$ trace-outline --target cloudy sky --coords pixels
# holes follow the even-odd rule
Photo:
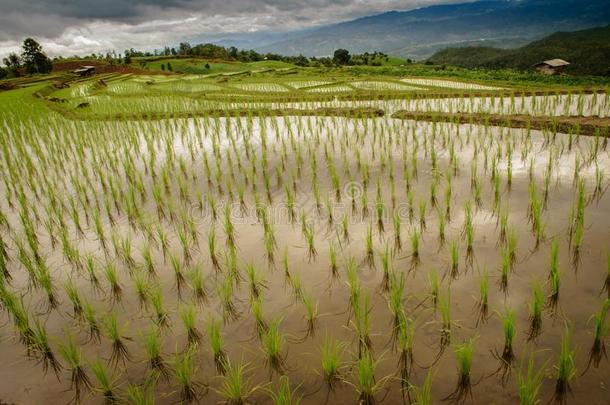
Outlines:
[[[293,30],[340,21],[390,10],[406,10],[431,4],[457,2],[453,0],[24,0],[0,0],[0,57],[6,56],[9,52],[17,51],[24,38],[30,36],[42,43],[46,52],[52,56],[60,55],[87,54],[93,52],[121,51],[132,47],[140,49],[153,49],[195,38],[216,38],[222,33],[276,31]]]

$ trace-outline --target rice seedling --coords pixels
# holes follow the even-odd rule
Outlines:
[[[501,263],[499,285],[502,292],[506,293],[508,288],[508,278],[510,271],[511,266],[510,263],[510,253],[507,248],[502,248],[501,253]]]
[[[276,247],[275,237],[273,233],[272,228],[268,228],[271,230],[265,232],[264,239],[265,251],[269,266],[273,266],[275,259],[275,245]]]
[[[216,252],[216,237],[215,228],[212,227],[208,233],[208,245],[209,255],[212,262],[214,268],[218,271],[220,270],[220,266],[218,258]]]
[[[124,341],[127,339],[122,335],[122,331],[118,323],[118,318],[116,312],[112,311],[103,319],[103,325],[108,338],[111,340],[112,352],[110,359],[110,363],[116,368],[116,367],[120,361],[124,365],[126,360],[130,360],[130,356]]]
[[[354,301],[352,301],[352,310],[354,319],[351,322],[354,329],[357,335],[358,339],[359,354],[360,356],[363,352],[372,348],[372,342],[370,338],[370,296],[368,292],[360,292],[358,288],[358,292],[355,294]]]
[[[226,368],[227,358],[224,349],[224,342],[222,333],[221,328],[221,323],[215,319],[211,318],[206,325],[206,330],[209,342],[213,352],[214,362],[216,369],[219,374],[225,374]]]
[[[233,364],[228,358],[226,361],[226,371],[221,378],[222,380],[220,387],[216,390],[219,395],[224,398],[227,404],[234,405],[239,405],[247,403],[247,401],[256,391],[260,390],[260,386],[253,386],[247,374],[249,370],[249,366],[247,363]]]
[[[430,368],[427,373],[423,383],[421,387],[417,387],[413,385],[410,386],[410,390],[414,393],[415,404],[420,405],[430,405],[432,400],[432,390],[433,374],[433,370],[434,369]]]
[[[72,336],[68,334],[67,343],[60,342],[58,348],[59,353],[63,358],[70,372],[70,389],[74,391],[75,395],[74,400],[75,403],[80,403],[81,393],[83,389],[88,389],[92,386],[89,378],[85,370],[85,366],[82,360],[81,348],[77,347]]]
[[[304,232],[305,239],[307,243],[307,256],[308,260],[315,259],[318,254],[315,245],[315,233],[313,224],[309,224],[309,225],[305,227]]]
[[[414,361],[413,358],[414,332],[414,322],[405,316],[402,316],[399,321],[398,325],[397,340],[396,338],[399,358],[398,359],[398,366],[403,392],[408,392],[409,381],[410,379],[411,369]]]
[[[194,265],[188,275],[191,288],[193,291],[193,297],[196,302],[201,303],[205,302],[207,298],[207,294],[205,286],[204,278],[202,269],[200,265]]]
[[[606,269],[605,280],[604,280],[602,292],[605,290],[608,296],[609,299],[610,297],[610,253],[608,253],[606,257]]]
[[[557,240],[553,240],[551,244],[550,265],[549,281],[551,288],[551,293],[548,299],[549,306],[554,310],[556,308],[559,297],[559,293],[561,282],[560,272],[559,267],[559,246]]]
[[[83,316],[84,320],[87,325],[89,334],[89,339],[99,343],[100,341],[100,325],[94,308],[92,304],[87,301],[83,301]]]
[[[279,378],[279,387],[277,392],[270,391],[270,396],[272,400],[274,405],[296,405],[300,404],[302,397],[297,393],[298,387],[293,391],[290,386],[289,378],[285,374]]]
[[[522,364],[517,374],[518,384],[518,391],[520,403],[522,405],[535,405],[539,403],[539,394],[545,374],[545,366],[538,368],[535,366],[533,354],[528,358],[527,367],[525,370]]]
[[[150,295],[150,300],[152,307],[154,311],[154,323],[160,327],[165,327],[169,326],[169,315],[164,307],[163,300],[163,293],[160,287],[157,287],[151,290]]]
[[[48,267],[41,261],[38,267],[38,273],[37,277],[40,288],[45,292],[46,298],[46,308],[45,312],[48,313],[57,308],[59,304],[54,283]],[[77,299],[77,305],[78,303],[78,296],[72,296],[72,299]],[[71,290],[70,294],[75,294]],[[0,276],[1,278],[6,276]]]
[[[166,259],[169,249],[169,242],[167,233],[164,230],[161,226],[157,226],[156,230],[157,232],[157,237],[163,254],[164,260]]]
[[[91,369],[98,382],[99,386],[95,390],[101,393],[104,399],[104,404],[116,404],[119,400],[116,390],[116,379],[111,375],[109,375],[109,371],[101,360],[98,358],[89,363]]]
[[[285,361],[283,351],[284,351],[285,339],[284,335],[280,332],[279,327],[282,319],[277,319],[270,322],[268,326],[267,331],[263,334],[261,339],[266,358],[271,371],[281,372],[285,366]]]
[[[402,251],[401,229],[402,224],[402,220],[398,211],[394,211],[394,213],[392,217],[393,228],[394,232],[394,249],[398,252]]]
[[[516,333],[515,318],[514,312],[510,309],[506,309],[505,313],[500,315],[502,323],[504,335],[504,347],[500,355],[497,351],[493,355],[502,362],[497,372],[502,372],[502,380],[504,381],[507,379],[512,368],[515,357],[513,347],[514,338]]]
[[[113,264],[109,263],[105,267],[105,275],[110,287],[110,291],[112,295],[112,302],[115,303],[121,302],[123,290],[119,282],[118,275],[116,267]]]
[[[136,297],[137,297],[140,308],[144,308],[147,306],[150,286],[148,281],[147,276],[140,271],[133,271],[132,278],[136,292]]]
[[[82,317],[82,311],[83,313],[82,305],[82,301],[80,296],[79,291],[70,278],[65,284],[64,288],[68,297],[72,304],[73,314],[74,318],[79,319]]]
[[[338,270],[337,257],[337,253],[335,245],[331,242],[329,245],[329,254],[330,268],[331,276],[335,279],[338,275]]]
[[[377,224],[378,232],[382,235],[385,231],[384,222],[383,220],[385,212],[385,206],[381,197],[378,197],[378,198],[375,204],[375,208],[377,220]]]
[[[117,254],[123,261],[128,268],[133,269],[135,266],[135,261],[132,255],[132,242],[131,235],[128,233],[125,238],[119,238],[118,245],[117,250],[118,248]]]
[[[318,319],[318,306],[317,302],[314,302],[310,295],[304,293],[301,298],[306,311],[307,328],[307,332],[306,336],[313,336],[315,332],[317,317]]]
[[[224,220],[223,224],[226,237],[226,242],[227,246],[231,247],[235,247],[236,240],[235,231],[235,226],[232,221],[232,215],[231,206],[227,204],[224,210]]]
[[[386,244],[385,248],[379,255],[381,260],[383,273],[382,290],[388,291],[390,287],[390,277],[393,272],[392,263],[389,245]]]
[[[328,387],[331,391],[334,390],[335,386],[343,380],[343,375],[342,371],[343,367],[343,362],[342,358],[345,351],[345,344],[329,337],[327,333],[325,337],[324,341],[320,348],[321,362],[322,373],[325,381]]]
[[[355,365],[354,385],[358,394],[358,404],[371,405],[375,403],[375,396],[385,385],[390,380],[389,376],[376,381],[376,369],[378,362],[373,359],[373,355],[369,350],[365,350],[359,357]]]
[[[185,230],[181,227],[178,227],[177,232],[179,241],[182,248],[183,256],[184,263],[187,265],[190,263],[191,259],[191,254],[190,241],[188,235]]]
[[[426,217],[427,211],[426,200],[421,200],[419,206],[419,219],[420,229],[422,233],[426,228]]]
[[[532,287],[532,297],[529,306],[529,315],[530,327],[528,333],[528,340],[534,340],[540,335],[542,327],[542,312],[544,308],[544,297],[541,284],[539,282],[535,282]]]
[[[253,264],[248,264],[246,267],[246,272],[250,288],[250,294],[252,300],[256,300],[261,296],[262,290],[266,288],[266,283],[264,279],[256,268]]]
[[[129,405],[154,405],[155,401],[155,392],[154,388],[155,382],[154,378],[147,378],[147,381],[142,385],[128,384],[125,394],[126,398],[125,399]]]
[[[42,365],[45,375],[50,368],[53,371],[58,379],[60,379],[59,373],[62,371],[62,367],[58,360],[49,343],[49,338],[45,326],[41,324],[39,320],[36,318],[33,330],[32,339],[32,343],[33,345],[31,349],[36,353],[38,360]]]
[[[162,353],[162,348],[163,344],[161,336],[161,332],[158,327],[151,327],[144,335],[143,340],[143,344],[146,354],[148,368],[167,380],[169,377],[169,369]]]
[[[451,244],[450,249],[450,273],[452,278],[455,279],[458,277],[459,273],[459,250],[458,243],[455,239]]]
[[[488,319],[489,307],[489,278],[487,270],[485,270],[480,274],[479,283],[479,299],[477,303],[478,310],[479,316],[478,314],[477,324],[482,323],[486,323]]]
[[[440,280],[438,272],[439,271],[433,270],[428,273],[429,295],[432,300],[434,308],[436,308],[438,300],[439,294]]]
[[[365,240],[366,250],[366,261],[369,266],[372,267],[374,266],[374,251],[372,227],[369,223],[366,230]]]
[[[438,308],[440,313],[441,319],[441,327],[440,332],[441,336],[440,343],[441,353],[451,341],[451,328],[452,324],[451,317],[451,300],[450,289],[445,296],[439,296],[438,303]]]
[[[576,375],[575,355],[574,350],[572,347],[572,335],[570,330],[567,327],[562,336],[560,352],[558,363],[556,366],[556,377],[555,394],[554,398],[557,403],[565,403],[567,394],[571,391],[570,382]]]
[[[236,320],[239,318],[239,314],[233,298],[235,289],[235,281],[234,277],[228,276],[222,281],[218,285],[218,294],[221,300],[223,308],[223,315],[225,322],[232,320]]]
[[[259,298],[254,298],[250,300],[250,308],[255,321],[256,331],[259,337],[268,330],[268,325],[265,319],[263,309],[262,301],[262,297],[257,297]]]
[[[443,215],[439,209],[437,209],[438,227],[438,236],[440,248],[444,245],[446,238],[446,230],[445,232],[446,224],[446,216]]]
[[[187,337],[188,345],[192,347],[201,341],[202,336],[196,326],[197,320],[197,311],[195,306],[191,304],[183,304],[179,311],[182,322],[187,333]]]
[[[398,328],[402,319],[404,316],[403,303],[404,299],[405,281],[405,274],[403,273],[398,274],[392,273],[389,285],[388,305],[393,319],[393,337],[399,332]]]
[[[97,270],[93,255],[86,256],[86,261],[85,268],[87,272],[91,286],[95,291],[102,292],[103,290],[101,286],[101,283],[97,275]]]
[[[183,271],[183,264],[176,254],[170,253],[169,255],[170,259],[170,263],[174,274],[175,283],[179,298],[180,296],[181,298],[182,288],[186,281],[185,275]]]
[[[349,242],[350,238],[349,237],[349,222],[347,213],[345,213],[342,217],[341,224],[341,228],[344,242]]]
[[[458,378],[457,385],[454,391],[444,399],[460,402],[463,401],[469,396],[473,400],[472,391],[471,373],[473,354],[474,356],[474,350],[475,338],[466,341],[456,346],[455,350],[458,366]]]
[[[196,353],[194,347],[191,347],[175,360],[174,365],[174,376],[181,390],[179,390],[181,403],[189,404],[198,401],[201,394],[202,384],[196,381],[195,380],[196,369],[194,359]]]
[[[413,229],[410,235],[411,251],[411,260],[413,264],[415,264],[419,263],[420,255],[419,249],[420,245],[420,240],[421,236],[419,232],[415,229]]]
[[[601,309],[593,315],[592,319],[594,322],[594,341],[589,353],[589,360],[586,368],[583,374],[588,370],[591,365],[595,368],[599,367],[602,358],[607,358],[605,342],[609,334],[610,328],[607,321],[608,312],[610,311],[610,299],[606,299],[602,305]]]

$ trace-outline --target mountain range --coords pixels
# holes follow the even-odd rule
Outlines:
[[[557,31],[571,31],[610,24],[610,5],[607,0],[488,0],[457,4],[435,5],[407,11],[394,11],[300,31],[277,33],[272,32],[234,35],[215,39],[214,42],[222,45],[252,48],[261,52],[270,52],[288,55],[323,56],[331,55],[338,48],[344,48],[353,53],[359,53],[376,50],[405,58],[424,59],[444,48],[459,46],[482,46],[506,48],[518,47]]]

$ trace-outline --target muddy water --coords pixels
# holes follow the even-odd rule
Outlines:
[[[365,261],[365,235],[369,222],[373,227],[376,252],[395,242],[389,213],[393,206],[388,171],[389,160],[379,161],[382,150],[390,154],[394,166],[396,210],[401,213],[403,250],[395,252],[392,262],[393,271],[407,275],[405,313],[415,321],[414,363],[410,382],[420,386],[431,364],[434,370],[433,403],[438,403],[453,392],[458,375],[453,347],[465,339],[477,338],[472,370],[473,403],[517,403],[516,371],[502,384],[493,350],[503,350],[502,324],[495,312],[511,307],[517,316],[516,367],[527,358],[527,353],[536,352],[536,362],[549,368],[539,397],[545,402],[552,398],[555,383],[553,367],[557,360],[561,335],[567,323],[572,329],[578,370],[568,403],[607,403],[610,365],[606,359],[582,376],[593,340],[590,318],[601,306],[610,231],[610,198],[606,193],[594,196],[596,164],[585,165],[579,172],[586,185],[589,201],[585,216],[585,234],[579,266],[572,265],[568,238],[569,214],[575,199],[573,176],[576,155],[588,156],[595,140],[582,137],[568,149],[568,136],[504,129],[395,121],[388,118],[359,122],[340,119],[308,118],[300,120],[267,120],[264,131],[256,120],[250,129],[245,118],[240,129],[232,119],[230,128],[220,119],[220,150],[237,150],[246,165],[244,134],[248,135],[254,151],[261,154],[261,131],[267,136],[269,166],[272,170],[270,217],[275,224],[277,244],[275,265],[269,265],[265,255],[262,226],[255,217],[253,197],[246,192],[247,214],[234,209],[239,264],[244,280],[234,296],[240,319],[227,322],[223,329],[227,354],[233,362],[247,362],[251,384],[276,388],[278,375],[269,368],[250,313],[245,264],[254,264],[266,278],[263,304],[266,320],[282,318],[280,329],[286,338],[284,372],[307,404],[331,403],[352,404],[357,402],[353,364],[358,351],[356,335],[350,323],[349,296],[344,264],[352,257],[358,262],[361,285],[371,296],[370,330],[378,382],[397,373],[398,356],[391,346],[392,320],[382,282],[383,276],[379,257],[372,268]],[[37,232],[60,297],[61,307],[47,314],[42,314],[43,293],[28,288],[28,279],[9,238],[12,280],[10,289],[23,295],[33,317],[36,313],[45,323],[54,349],[72,333],[87,360],[111,357],[110,341],[103,336],[100,344],[88,341],[86,327],[71,317],[72,307],[61,286],[71,276],[83,297],[94,304],[100,316],[114,308],[119,316],[131,358],[115,370],[122,391],[128,383],[142,383],[146,370],[142,333],[151,327],[151,311],[139,307],[127,267],[111,252],[105,256],[91,226],[85,228],[85,237],[72,236],[80,251],[92,254],[99,260],[99,277],[107,291],[102,269],[104,262],[117,264],[124,293],[122,303],[112,305],[107,293],[94,293],[86,276],[65,263],[60,246],[53,249],[42,225]],[[194,202],[196,191],[213,193],[220,203],[227,200],[226,183],[222,196],[205,178],[201,153],[204,148],[210,155],[215,122],[192,121],[147,124],[137,129],[159,136],[157,161],[164,162],[167,138],[176,155],[186,159],[191,186],[189,211],[196,220],[199,239],[190,250],[194,261],[203,264],[209,298],[199,308],[197,328],[204,334],[208,317],[222,318],[222,306],[215,290],[222,277],[214,272],[207,250],[206,234],[213,227],[217,230],[219,252],[226,250],[221,211],[215,224],[208,210],[199,211]],[[15,404],[64,403],[70,401],[69,374],[65,369],[59,382],[51,372],[44,376],[41,366],[31,359],[16,338],[11,318],[2,312],[0,356],[7,366],[0,368],[0,400]],[[505,293],[499,289],[500,259],[499,235],[490,179],[480,147],[475,155],[474,141],[490,145],[490,157],[498,146],[514,145],[512,187],[507,187],[506,156],[499,157],[498,166],[501,179],[501,206],[510,210],[509,221],[518,236],[517,263]],[[542,333],[535,343],[527,343],[528,309],[532,282],[539,279],[548,294],[550,239],[559,241],[562,284],[557,314],[545,311]],[[186,336],[178,312],[180,302],[192,299],[187,287],[179,299],[171,267],[158,247],[154,249],[154,262],[172,325],[164,333],[164,354],[169,361],[186,347]],[[550,155],[553,171],[547,206],[543,216],[546,237],[538,249],[527,218],[530,163],[534,182],[541,191]],[[429,148],[434,141],[441,176],[438,189],[439,206],[444,210],[445,177],[453,172],[453,194],[445,244],[439,243],[437,214],[430,206],[430,185],[433,180]],[[320,347],[327,335],[345,343],[343,374],[346,382],[329,392],[320,375]],[[452,344],[440,353],[440,318],[428,294],[428,273],[438,271],[442,278],[441,294],[451,288]],[[206,336],[202,338],[196,357],[196,381],[210,387],[202,390],[201,404],[223,401],[216,391],[223,380],[217,376]],[[472,261],[467,260],[463,232],[465,202],[472,199],[470,177],[473,158],[477,161],[482,188],[482,206],[474,208],[475,241]],[[305,308],[286,284],[280,258],[286,250],[291,273],[300,275],[304,291],[317,301],[319,314],[314,336],[306,336]],[[286,209],[284,188],[297,172],[289,133],[295,145],[302,145],[305,161],[296,185],[297,220],[292,224]],[[402,174],[404,144],[411,155],[417,141],[417,178],[412,181],[416,217],[409,220],[406,189]],[[311,146],[318,160],[318,177],[323,199],[330,195],[335,223],[330,225],[327,211],[316,212],[307,146]],[[490,320],[477,326],[476,304],[480,270],[490,274]],[[141,264],[145,236],[131,228],[123,211],[113,228],[105,217],[107,233],[132,234],[135,261]],[[408,237],[413,229],[419,229],[418,204],[427,201],[426,223],[418,263],[412,261]],[[170,235],[170,251],[181,255],[173,220],[157,220],[152,197],[140,204],[150,221],[159,222]],[[314,225],[317,256],[310,259],[298,219],[301,208]],[[382,403],[403,403],[399,378],[390,378],[375,396]],[[160,381],[156,388],[157,403],[168,404],[178,401],[177,384],[171,376],[169,381]],[[371,209],[368,217],[362,217],[362,201],[357,199],[355,215],[344,185],[354,180],[358,193],[366,192]],[[325,165],[325,144],[341,178],[341,202],[337,200]],[[385,207],[384,232],[378,231],[374,208],[377,175]],[[448,276],[451,241],[460,243],[459,275],[455,280]],[[18,213],[3,200],[2,211],[9,214],[13,237],[21,237]],[[281,140],[287,142],[288,158],[281,184],[276,183],[274,168],[281,165]],[[597,166],[604,177],[604,188],[610,176],[610,158],[606,150],[597,155]],[[340,271],[337,278],[330,277],[329,243],[337,245]],[[370,170],[370,184],[365,189],[354,154],[357,149]],[[349,217],[349,239],[345,240],[335,224],[345,212]],[[450,153],[442,137],[455,142],[457,173],[450,165]],[[153,182],[139,158],[135,160],[149,194]],[[268,395],[261,388],[250,396],[251,403],[270,403]],[[115,138],[106,141],[120,152],[135,153]],[[100,393],[85,396],[84,403],[103,403]],[[225,177],[230,171],[226,160],[221,163]],[[259,177],[258,190],[263,197],[265,185]],[[194,162],[189,155],[190,143],[195,144]],[[145,144],[134,156],[147,156]],[[173,183],[174,197],[178,201],[177,185]],[[81,209],[81,220],[85,225],[85,212]],[[99,153],[91,148],[88,157]]]

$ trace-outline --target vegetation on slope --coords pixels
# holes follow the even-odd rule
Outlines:
[[[572,32],[559,32],[520,48],[514,49],[503,49],[484,47],[449,48],[437,53],[428,60],[435,64],[445,64],[469,68],[488,68],[492,69],[509,68],[520,70],[531,70],[537,62],[555,58],[560,58],[568,61],[572,64],[564,71],[569,74],[580,75],[595,75],[610,76],[610,26]]]

